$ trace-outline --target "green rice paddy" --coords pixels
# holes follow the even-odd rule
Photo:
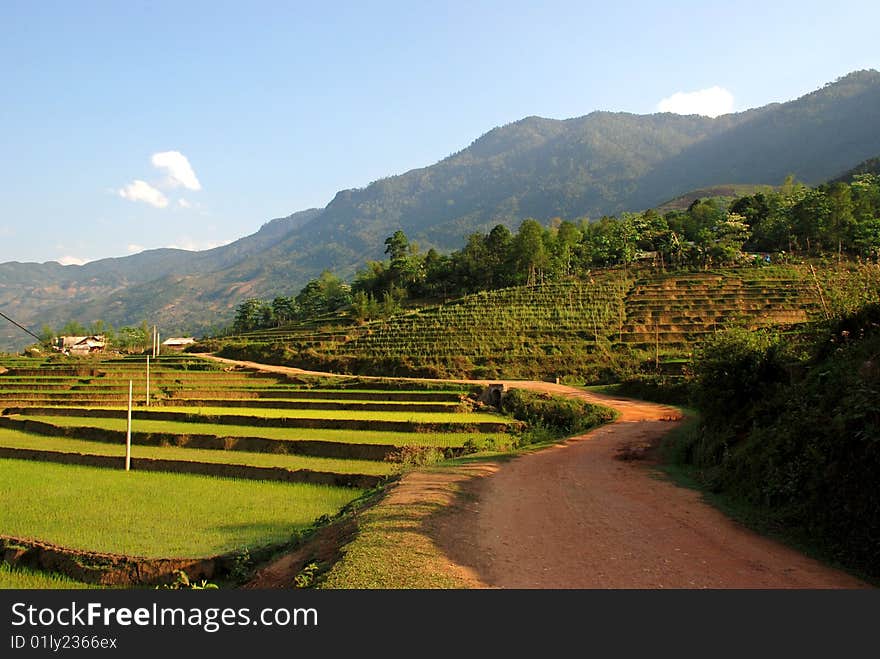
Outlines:
[[[230,479],[180,474],[118,471],[79,466],[0,459],[0,534],[36,539],[75,549],[149,557],[201,557],[287,540],[295,530],[307,527],[320,515],[330,515],[361,494],[357,489],[324,486]]]
[[[360,474],[384,476],[394,473],[396,467],[393,463],[367,460],[352,460],[269,453],[256,453],[241,451],[226,451],[189,448],[145,446],[132,444],[131,454],[133,458],[139,458],[186,461],[266,467],[278,467],[294,470],[304,469],[344,474]],[[124,446],[107,443],[61,437],[46,437],[9,429],[0,429],[0,447],[61,452],[105,456],[125,456]]]
[[[133,420],[133,432],[188,434],[204,434],[222,437],[258,437],[281,440],[317,440],[356,444],[391,444],[398,446],[460,447],[470,439],[485,441],[491,439],[498,443],[509,440],[509,435],[502,433],[439,432],[407,432],[358,430],[281,428],[155,420]],[[60,416],[21,417],[32,418],[62,427],[89,427],[120,431],[125,431],[126,419]]]

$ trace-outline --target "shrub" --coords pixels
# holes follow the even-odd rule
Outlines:
[[[603,406],[591,404],[581,399],[568,398],[518,389],[511,389],[502,397],[502,410],[517,419],[526,422],[531,430],[542,428],[559,436],[577,434],[612,420],[615,415],[614,411]]]
[[[880,578],[880,444],[880,309],[877,304],[832,323],[826,333],[815,340],[814,358],[803,358],[791,378],[780,374],[780,353],[772,341],[757,335],[750,339],[742,335],[715,342],[698,363],[697,397],[702,411],[708,410],[701,425],[677,445],[676,460],[694,466],[696,476],[709,488],[742,505],[765,526],[784,531],[834,560]]]

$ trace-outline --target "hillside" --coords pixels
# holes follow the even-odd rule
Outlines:
[[[0,309],[35,329],[45,322],[56,326],[73,319],[87,324],[100,317],[116,325],[137,323],[146,318],[172,332],[197,332],[229,322],[235,304],[246,296],[290,295],[325,268],[349,277],[366,259],[382,257],[383,239],[399,228],[423,247],[454,248],[472,231],[486,231],[497,222],[516,227],[525,216],[538,219],[591,217],[651,207],[689,191],[721,185],[780,184],[788,173],[807,183],[818,183],[880,153],[880,72],[861,70],[796,100],[714,118],[663,113],[643,116],[602,111],[567,120],[530,117],[490,131],[463,150],[431,166],[379,180],[364,188],[340,191],[325,209],[307,211],[267,224],[258,233],[224,247],[197,253],[161,250],[79,266],[8,263],[0,265]],[[27,338],[14,329],[2,333],[8,345],[22,344]]]
[[[866,174],[871,174],[880,175],[880,157],[876,157],[866,160],[833,180],[833,182],[840,182],[851,183],[857,175]]]
[[[880,294],[880,269],[875,265],[821,266],[815,279],[808,264],[720,268],[712,271],[660,273],[647,268],[626,273],[619,268],[597,271],[589,281],[567,281],[501,289],[469,295],[449,303],[400,312],[390,318],[361,324],[333,315],[283,328],[255,331],[206,343],[205,349],[221,348],[223,356],[345,373],[464,377],[549,378],[568,375],[595,381],[618,378],[648,365],[653,369],[662,363],[679,364],[702,342],[726,327],[775,327],[795,330],[804,323],[824,317],[823,305],[834,311],[845,309],[854,289]]]
[[[103,259],[82,265],[62,266],[55,261],[41,264],[10,262],[0,264],[0,309],[36,331],[43,324],[59,327],[71,319],[87,325],[99,318],[115,325],[138,323],[148,316],[172,327],[186,327],[186,322],[178,322],[192,311],[201,314],[224,314],[225,306],[212,306],[212,301],[223,297],[221,291],[210,294],[210,286],[202,277],[211,278],[212,273],[221,272],[262,253],[277,241],[316,217],[320,211],[312,209],[267,222],[254,234],[214,249],[196,252],[178,249],[156,249],[125,257]],[[0,348],[18,346],[28,341],[27,336],[6,323],[0,327]],[[175,310],[175,303],[192,306],[188,309]],[[237,290],[229,290],[231,296],[241,295]],[[205,327],[209,321],[193,325]],[[185,284],[189,281],[199,282],[191,286]]]

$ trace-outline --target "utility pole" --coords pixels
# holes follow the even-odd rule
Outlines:
[[[146,406],[149,407],[150,403],[150,356],[147,354],[146,361]]]
[[[131,451],[131,431],[132,409],[132,401],[133,383],[131,379],[129,382],[129,396],[128,400],[127,423],[126,444],[125,467],[126,472],[130,471]]]

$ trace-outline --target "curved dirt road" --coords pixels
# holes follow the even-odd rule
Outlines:
[[[516,381],[504,384],[601,402],[620,411],[620,418],[613,423],[555,446],[485,468],[459,486],[463,493],[439,516],[423,525],[424,533],[450,558],[452,570],[467,574],[471,586],[514,588],[859,588],[870,587],[850,575],[825,566],[781,544],[746,529],[701,500],[700,493],[674,485],[639,460],[619,460],[621,449],[638,455],[641,448],[655,443],[673,424],[678,415],[674,409],[651,403],[602,396],[558,384]],[[413,473],[398,484],[391,496],[417,499],[424,479]],[[306,373],[300,369],[224,360],[233,363],[280,373]],[[435,473],[428,479],[433,489],[442,476]]]
[[[700,494],[673,484],[639,461],[623,461],[616,456],[621,449],[638,449],[654,443],[671,428],[675,411],[655,404],[601,397],[574,389],[530,382],[531,388],[586,398],[615,407],[622,412],[620,420],[560,445],[514,459],[489,476],[471,480],[463,503],[437,526],[436,541],[454,561],[468,567],[487,585],[505,588],[853,588],[868,586],[850,575],[825,566],[789,548],[746,529],[701,500]]]

